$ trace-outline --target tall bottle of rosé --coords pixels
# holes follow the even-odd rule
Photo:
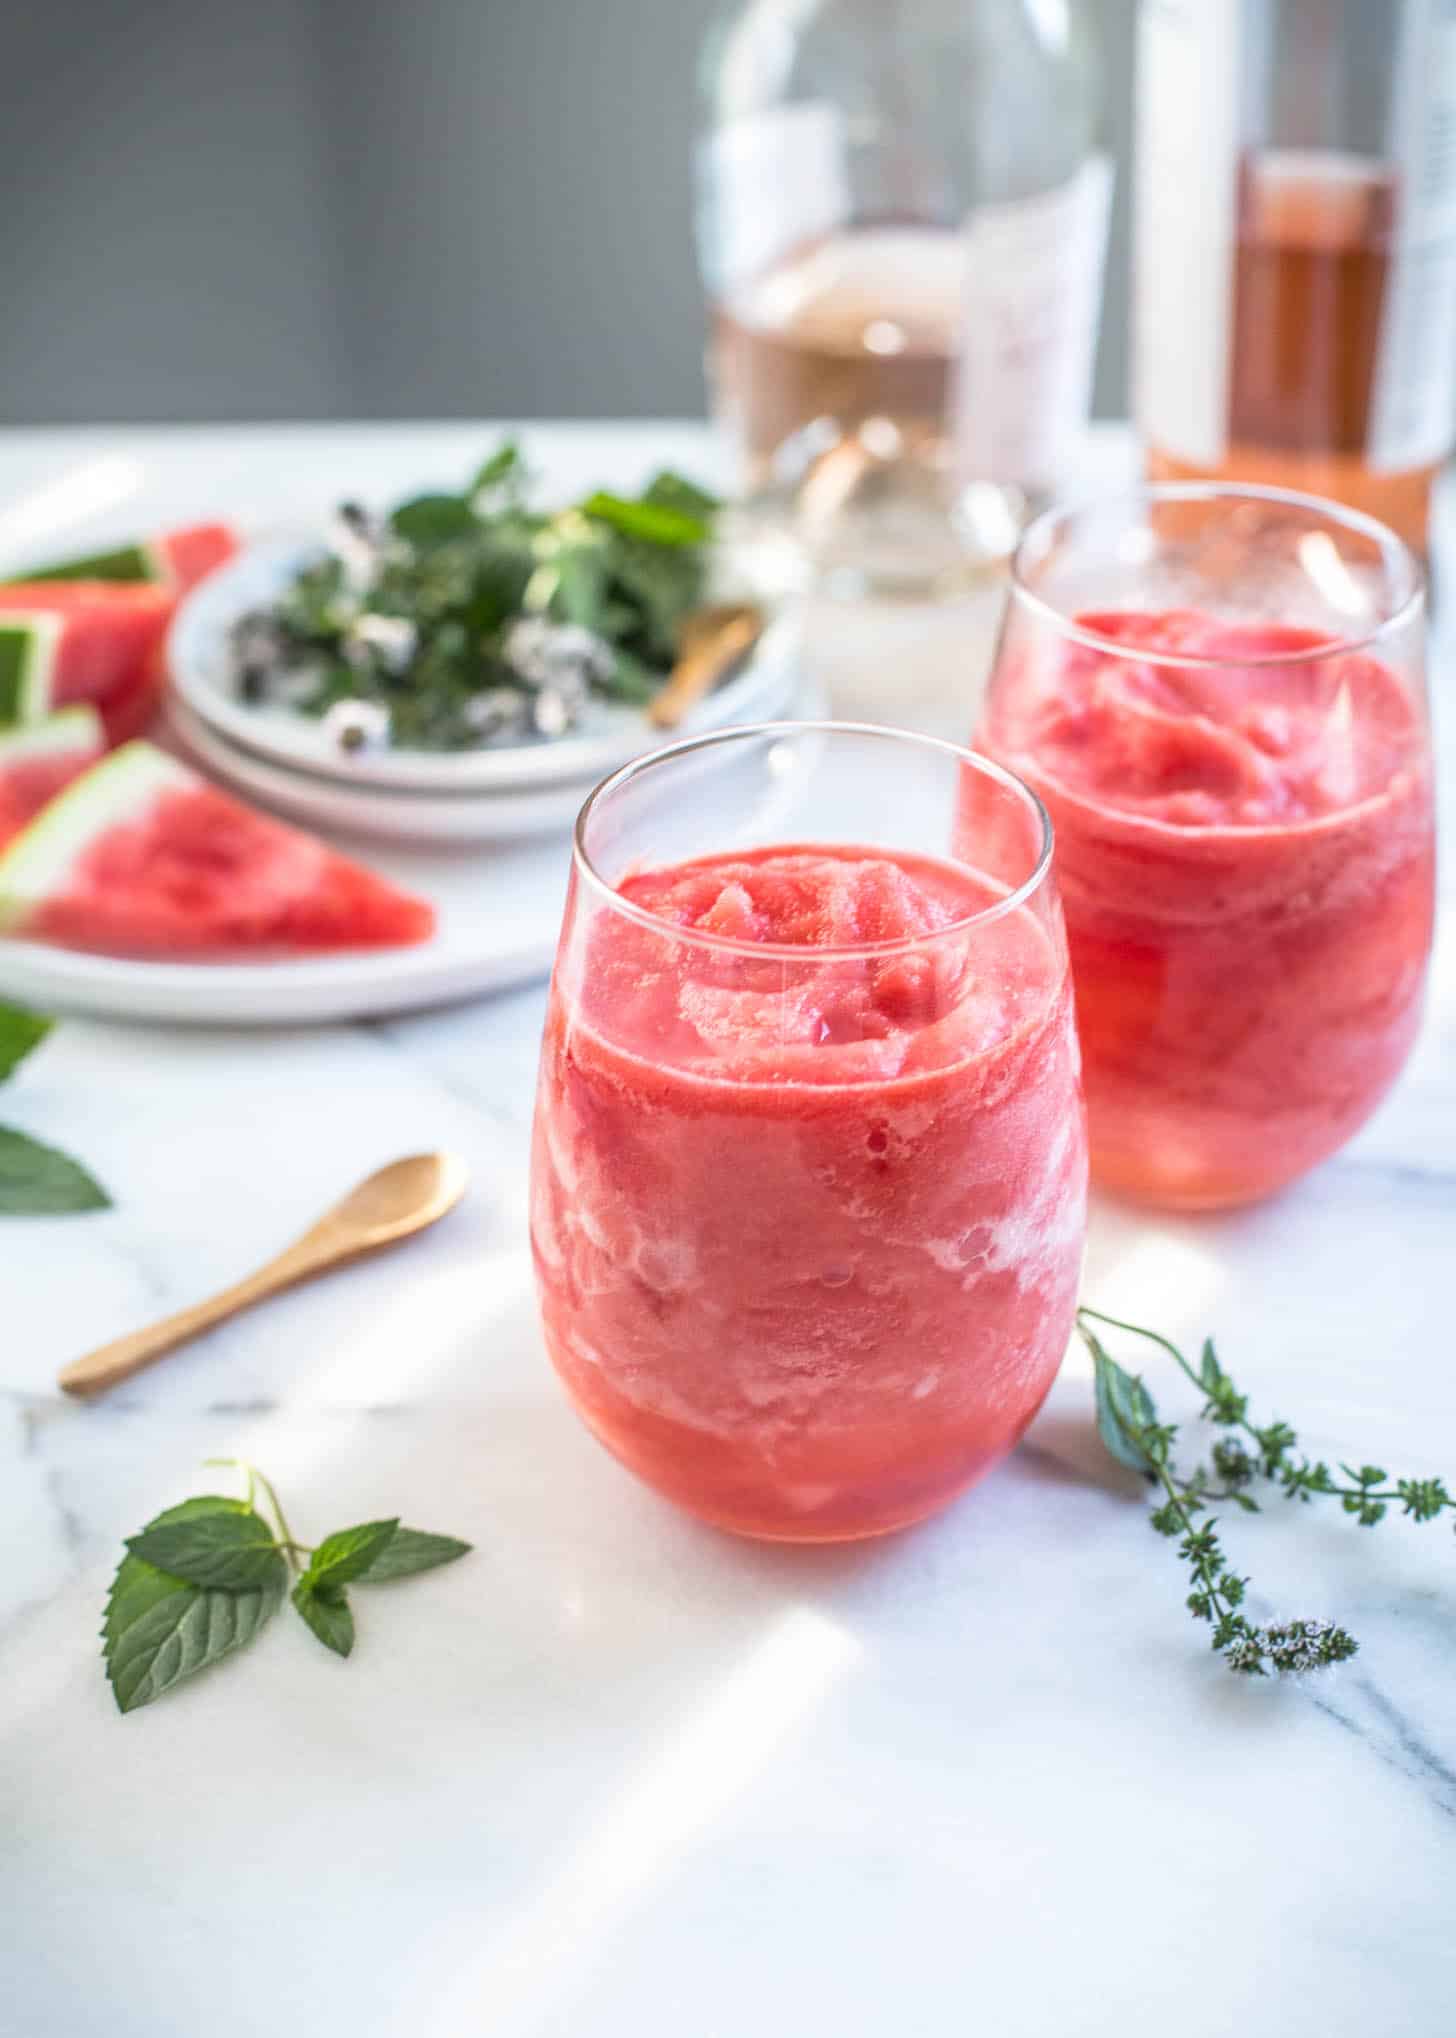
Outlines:
[[[1433,481],[1456,440],[1456,0],[1144,0],[1140,22],[1135,225],[1135,406],[1152,478],[1254,481],[1330,497],[1381,519],[1424,553]]]
[[[847,592],[932,593],[1009,554],[1026,513],[1056,490],[1087,421],[1112,173],[1102,141],[1094,0],[741,0],[709,42],[704,69],[706,127],[699,158],[699,242],[710,317],[709,377],[715,409],[739,457],[742,561],[757,577]]]

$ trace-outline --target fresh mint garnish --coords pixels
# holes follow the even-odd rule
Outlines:
[[[290,1600],[314,1635],[340,1657],[349,1657],[355,1641],[354,1619],[344,1587],[406,1577],[454,1560],[472,1547],[457,1539],[404,1528],[393,1518],[337,1531],[311,1549],[295,1540],[271,1482],[253,1468],[234,1460],[213,1460],[244,1472],[245,1496],[202,1495],[163,1512],[131,1539],[109,1594],[103,1628],[105,1665],[120,1711],[135,1710],[253,1639],[282,1601],[291,1571],[298,1574]]]
[[[348,1658],[354,1646],[355,1632],[353,1616],[343,1587],[311,1582],[305,1577],[296,1585],[292,1594],[292,1603],[311,1630],[324,1645],[342,1657]]]
[[[127,1712],[148,1704],[178,1683],[252,1640],[278,1606],[287,1574],[280,1560],[273,1583],[237,1591],[206,1588],[161,1570],[130,1552],[118,1568],[108,1598],[103,1627],[105,1665],[120,1711]],[[142,1534],[240,1513],[243,1504],[220,1496],[202,1496],[165,1511]]]
[[[578,725],[594,699],[640,704],[661,691],[677,661],[684,622],[706,599],[715,499],[679,474],[662,472],[635,498],[602,491],[547,509],[532,503],[521,453],[508,441],[486,460],[464,491],[418,494],[379,518],[356,504],[341,505],[326,549],[294,575],[269,605],[240,618],[230,642],[233,679],[242,698],[324,720],[344,741],[366,729],[370,742],[447,754],[498,744],[552,741]]]
[[[1251,1489],[1266,1485],[1303,1504],[1323,1497],[1338,1499],[1344,1512],[1365,1528],[1379,1524],[1394,1503],[1414,1522],[1428,1522],[1456,1509],[1456,1498],[1440,1478],[1394,1480],[1379,1465],[1339,1466],[1339,1478],[1324,1461],[1303,1456],[1294,1428],[1279,1419],[1260,1426],[1250,1418],[1248,1397],[1222,1366],[1212,1340],[1205,1341],[1196,1367],[1170,1338],[1083,1306],[1076,1324],[1093,1360],[1098,1431],[1106,1449],[1119,1463],[1146,1476],[1156,1488],[1151,1527],[1174,1541],[1191,1577],[1186,1606],[1195,1619],[1211,1626],[1211,1645],[1231,1669],[1246,1676],[1303,1672],[1349,1659],[1359,1647],[1348,1631],[1322,1618],[1256,1625],[1243,1610],[1249,1581],[1229,1566],[1210,1507],[1223,1504],[1256,1515],[1261,1505]],[[1204,1398],[1200,1416],[1224,1432],[1212,1446],[1209,1463],[1183,1472],[1173,1461],[1179,1426],[1160,1422],[1155,1404],[1142,1379],[1126,1371],[1111,1356],[1093,1325],[1138,1337],[1167,1355]]]
[[[56,1215],[92,1211],[110,1207],[110,1198],[85,1168],[65,1154],[11,1128],[0,1126],[0,1216]],[[16,1007],[0,1004],[0,1082],[5,1081],[48,1035],[54,1022]]]
[[[399,1523],[397,1518],[351,1527],[328,1536],[315,1549],[304,1580],[312,1586],[322,1585],[341,1586],[363,1576],[382,1553],[398,1531]]]
[[[110,1198],[88,1171],[67,1155],[11,1128],[0,1127],[0,1216],[60,1215],[110,1208]]]
[[[0,1004],[0,1081],[4,1081],[14,1070],[47,1036],[55,1022],[16,1007]]]
[[[159,1569],[197,1585],[235,1591],[266,1587],[281,1589],[287,1578],[287,1566],[270,1524],[251,1508],[214,1511],[179,1520],[156,1522],[126,1542],[131,1553]]]
[[[411,1576],[453,1561],[468,1553],[470,1545],[455,1538],[427,1533],[400,1526],[361,1576],[361,1581],[371,1585]]]

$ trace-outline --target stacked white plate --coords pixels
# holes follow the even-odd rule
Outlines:
[[[399,843],[483,844],[565,833],[593,784],[634,757],[671,738],[654,729],[641,709],[594,701],[578,729],[557,740],[446,754],[393,750],[344,752],[320,721],[279,707],[245,704],[234,691],[228,647],[229,631],[243,613],[270,603],[318,549],[288,542],[257,546],[203,584],[179,611],[169,644],[172,682],[168,719],[181,745],[212,773],[248,797],[311,826]],[[687,713],[673,735],[682,737],[738,723],[771,720],[793,711],[800,681],[792,627],[782,620],[769,628],[750,660]]]

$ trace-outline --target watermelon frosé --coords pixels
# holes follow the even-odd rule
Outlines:
[[[1014,1445],[1049,1390],[1071,1330],[1085,1224],[1085,1138],[1063,930],[1044,859],[1021,888],[973,863],[965,831],[951,856],[898,851],[878,843],[792,840],[631,869],[610,888],[578,857],[545,1031],[533,1156],[532,1233],[547,1346],[573,1403],[600,1440],[646,1483],[711,1523],[754,1536],[801,1541],[852,1539],[897,1529],[938,1509]],[[998,773],[993,797],[1032,802]]]
[[[1369,644],[1345,648],[1325,630],[1265,620],[1233,622],[1196,609],[1128,610],[1081,611],[1061,643],[1008,631],[982,742],[1036,788],[1053,816],[1084,1056],[1094,1175],[1114,1188],[1169,1206],[1213,1207],[1253,1200],[1295,1179],[1340,1148],[1374,1110],[1405,1062],[1417,1029],[1432,929],[1434,866],[1432,792],[1420,681]]]

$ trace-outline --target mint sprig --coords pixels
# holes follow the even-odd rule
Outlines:
[[[87,1170],[69,1156],[11,1128],[0,1126],[0,1216],[59,1215],[110,1208],[110,1198]],[[16,1007],[0,1004],[0,1082],[6,1081],[47,1036],[54,1022]]]
[[[254,1639],[282,1601],[291,1573],[298,1573],[290,1601],[313,1634],[336,1654],[347,1658],[355,1645],[355,1624],[345,1587],[410,1576],[465,1555],[470,1543],[403,1527],[393,1518],[337,1531],[311,1549],[294,1539],[272,1483],[254,1468],[236,1460],[213,1460],[238,1467],[247,1480],[244,1498],[204,1494],[165,1510],[130,1539],[109,1593],[102,1632],[105,1669],[121,1712],[134,1711]]]
[[[130,1550],[116,1573],[108,1598],[102,1632],[106,1670],[121,1712],[134,1710],[163,1695],[172,1686],[251,1641],[278,1608],[288,1571],[278,1555],[268,1582],[241,1590],[209,1588],[162,1570]],[[215,1495],[188,1500],[156,1517],[146,1533],[244,1513],[245,1503]]]

